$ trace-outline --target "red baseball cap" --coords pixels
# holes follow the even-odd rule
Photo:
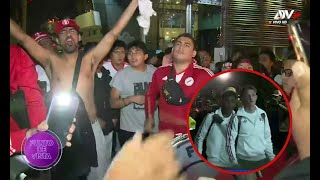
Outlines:
[[[32,38],[37,42],[38,42],[44,39],[52,39],[50,35],[48,33],[44,32],[36,32],[33,36],[32,34]]]
[[[55,27],[55,32],[57,35],[66,27],[71,27],[75,28],[79,33],[80,29],[80,28],[74,20],[70,19],[65,19],[63,20],[57,21]]]

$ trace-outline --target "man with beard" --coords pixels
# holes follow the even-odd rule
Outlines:
[[[45,69],[48,76],[51,81],[51,87],[54,94],[71,90],[75,90],[80,101],[79,107],[76,116],[76,127],[81,127],[75,132],[71,148],[64,149],[63,157],[56,167],[56,173],[52,172],[57,176],[52,179],[102,179],[107,167],[106,155],[105,151],[106,147],[102,131],[96,114],[96,110],[93,95],[94,81],[94,77],[97,68],[101,60],[107,55],[113,44],[134,13],[138,5],[138,0],[132,0],[129,5],[113,28],[106,34],[96,47],[85,54],[82,59],[77,84],[77,77],[73,78],[74,73],[78,56],[82,54],[79,51],[79,43],[81,39],[79,32],[80,28],[73,20],[69,19],[58,21],[55,28],[55,32],[58,36],[59,42],[63,50],[61,55],[56,54],[42,47],[35,41],[25,33],[21,29],[14,21],[10,19],[10,29],[11,35],[17,39],[24,47]]]

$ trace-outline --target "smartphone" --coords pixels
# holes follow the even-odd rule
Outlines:
[[[298,21],[294,21],[288,24],[288,30],[295,53],[297,57],[297,59],[305,63],[309,66],[310,66],[310,21],[304,21],[300,20]]]
[[[59,139],[61,141],[62,147],[63,148],[64,148],[67,141],[66,136],[68,135],[69,131],[74,119],[78,108],[79,102],[79,101],[78,97],[70,94],[61,94],[57,95],[54,95],[50,105],[46,120],[48,125],[48,129],[54,133]]]

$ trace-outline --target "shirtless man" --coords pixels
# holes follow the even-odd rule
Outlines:
[[[42,47],[22,30],[14,21],[10,19],[10,34],[17,39],[24,47],[44,68],[51,82],[52,91],[54,94],[66,91],[71,91],[73,76],[77,58],[79,54],[79,42],[81,39],[79,32],[79,26],[72,20],[62,20],[57,23],[55,31],[57,33],[59,41],[63,49],[63,53],[60,55],[54,53]],[[97,136],[103,136],[101,128],[96,129],[98,125],[94,100],[93,95],[94,81],[94,76],[99,63],[108,53],[113,44],[134,13],[138,5],[138,0],[132,0],[131,2],[116,24],[103,38],[98,45],[83,56],[76,91],[84,102],[84,106],[89,119],[91,121],[92,127],[96,141],[97,141]],[[98,154],[105,149],[102,137],[100,142],[94,143],[97,145],[96,150],[97,150],[98,168],[91,168],[91,172],[89,175],[89,179],[102,179],[103,176],[106,169],[100,163],[104,164],[105,162],[104,155]],[[77,159],[87,158],[82,156]],[[71,174],[70,169],[66,171]],[[85,146],[89,146],[92,144],[88,144]],[[96,175],[92,175],[96,171]],[[85,142],[90,143],[90,141],[86,141]]]

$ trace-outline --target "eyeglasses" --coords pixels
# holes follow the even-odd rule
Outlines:
[[[282,69],[281,72],[281,74],[285,74],[286,77],[288,77],[292,76],[293,72],[291,69]]]

